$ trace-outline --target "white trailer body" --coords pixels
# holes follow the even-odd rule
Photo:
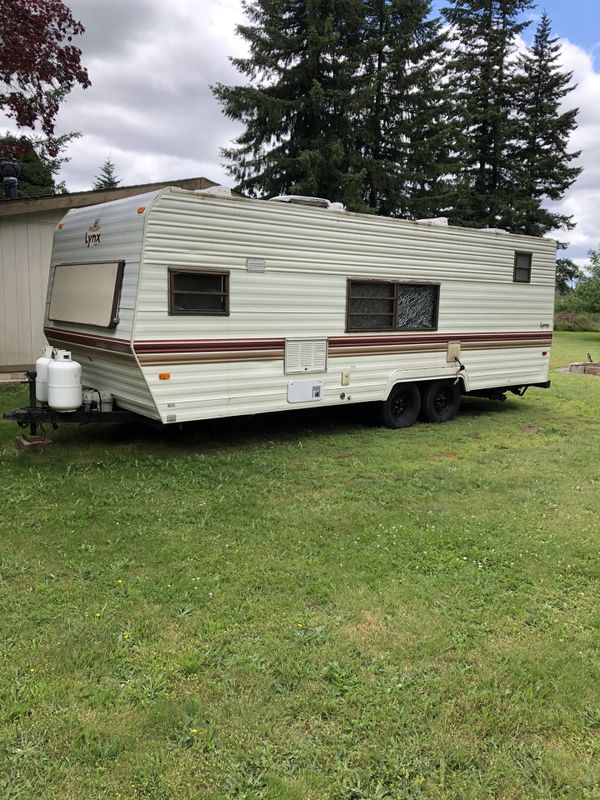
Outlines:
[[[82,385],[112,394],[120,408],[167,423],[357,402],[385,401],[396,384],[460,379],[463,391],[484,393],[547,383],[555,290],[555,244],[552,240],[392,219],[278,202],[208,196],[172,187],[147,194],[69,212],[56,231],[49,281],[45,323],[45,335],[54,347],[67,349],[82,366]]]

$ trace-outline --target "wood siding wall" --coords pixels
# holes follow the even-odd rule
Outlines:
[[[64,209],[0,217],[0,382],[22,379],[22,372],[33,365],[44,343],[43,324],[48,275],[54,230],[64,215]]]

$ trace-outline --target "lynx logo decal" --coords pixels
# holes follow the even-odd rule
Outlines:
[[[87,247],[94,246],[100,244],[101,236],[101,231],[100,220],[101,219],[97,218],[92,225],[85,234],[85,243]]]

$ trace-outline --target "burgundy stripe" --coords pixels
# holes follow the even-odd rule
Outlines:
[[[546,340],[552,337],[551,330],[542,332],[515,332],[493,333],[442,333],[411,335],[384,335],[333,337],[329,338],[329,346],[334,348],[341,347],[380,345],[414,344],[431,342],[432,343],[443,343],[456,340],[461,342],[486,341],[493,341]]]
[[[100,349],[131,354],[132,351],[130,342],[123,339],[116,339],[105,337],[53,328],[46,327],[44,331],[47,339],[50,343],[53,338],[71,344],[77,344]]]
[[[356,335],[328,337],[328,347],[333,350],[356,347],[392,346],[414,344],[443,344],[456,340],[463,343],[505,341],[547,341],[552,338],[552,331],[530,332],[458,333],[444,333]],[[156,340],[141,340],[134,343],[133,348],[137,354],[178,353],[217,353],[215,352],[282,350],[285,345],[285,338],[246,338],[240,339]],[[49,342],[52,337],[73,344],[79,344],[117,352],[132,353],[132,343],[127,340],[53,328],[44,328]]]
[[[176,352],[180,353],[195,352],[219,352],[261,350],[283,349],[285,343],[285,339],[242,339],[228,339],[226,340],[185,340],[137,341],[134,345],[135,352],[140,354]]]
[[[448,334],[388,335],[328,337],[328,346],[332,349],[351,347],[435,343],[446,343],[453,340],[459,340],[464,343],[475,342],[483,342],[533,340],[547,341],[552,335],[550,331],[538,332]],[[285,347],[285,339],[275,339],[178,340],[147,340],[135,342],[134,349],[137,354],[216,352],[247,351],[255,351],[281,349]]]

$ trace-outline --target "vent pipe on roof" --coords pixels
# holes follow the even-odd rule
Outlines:
[[[16,200],[18,197],[18,180],[20,173],[20,169],[18,164],[14,159],[0,160],[0,176],[3,180],[4,190],[6,200]]]

